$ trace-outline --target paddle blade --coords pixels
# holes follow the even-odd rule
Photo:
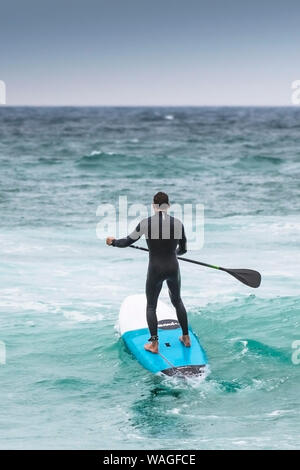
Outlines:
[[[225,269],[223,270],[227,272],[230,274],[241,282],[249,286],[254,288],[258,288],[260,286],[261,282],[261,274],[258,272],[254,270],[244,269]]]

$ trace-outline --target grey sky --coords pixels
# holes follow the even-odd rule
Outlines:
[[[245,1],[237,0],[106,0],[59,0],[11,0],[0,6],[0,79],[7,83],[7,104],[16,105],[217,105],[291,105],[291,81],[300,79],[299,60],[300,38],[300,2],[293,0],[280,1],[260,0]]]

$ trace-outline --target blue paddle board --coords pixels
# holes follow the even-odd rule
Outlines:
[[[207,364],[207,360],[205,352],[202,347],[196,334],[189,327],[189,333],[191,340],[191,348],[186,347],[178,340],[182,333],[176,314],[175,309],[159,300],[157,307],[158,330],[159,342],[159,354],[154,354],[145,350],[144,346],[150,337],[146,319],[146,297],[143,295],[133,295],[126,298],[121,305],[119,317],[119,328],[121,336],[129,350],[142,366],[153,373],[162,373],[169,376],[199,376],[204,374]]]

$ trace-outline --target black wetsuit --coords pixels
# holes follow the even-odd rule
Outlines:
[[[166,214],[165,212],[160,211],[153,216],[142,220],[131,234],[124,238],[113,241],[112,245],[121,248],[128,247],[144,235],[149,249],[149,261],[146,285],[147,309],[147,321],[151,337],[157,336],[157,321],[156,310],[158,298],[164,281],[166,280],[168,287],[171,301],[176,310],[177,316],[184,335],[188,335],[188,324],[186,311],[182,301],[180,293],[181,288],[180,271],[177,256],[186,253],[186,238],[183,225],[179,220]]]

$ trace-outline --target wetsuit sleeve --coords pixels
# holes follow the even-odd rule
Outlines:
[[[182,224],[182,236],[180,240],[179,238],[178,248],[177,246],[176,253],[178,255],[182,255],[186,253],[187,251],[187,241],[185,233],[184,227]]]
[[[116,247],[123,248],[127,247],[131,245],[139,239],[143,234],[142,227],[141,229],[141,224],[138,224],[134,231],[126,237],[119,239],[117,239],[113,240],[112,245]]]

